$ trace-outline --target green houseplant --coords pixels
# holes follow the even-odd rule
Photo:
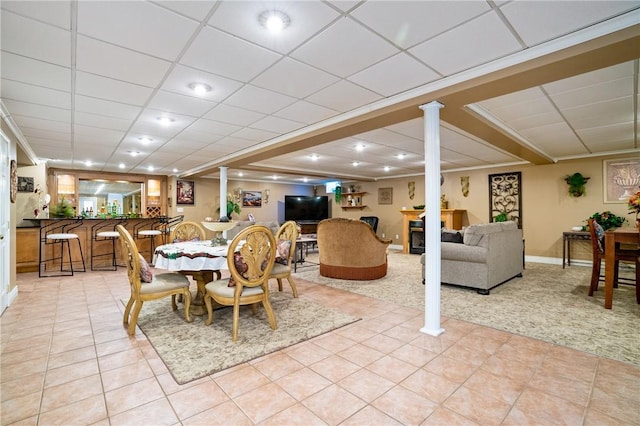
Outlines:
[[[50,206],[50,217],[57,218],[67,218],[75,216],[75,212],[73,208],[70,203],[69,203],[62,197],[58,203],[54,205]]]
[[[227,198],[226,213],[226,218],[230,220],[231,220],[232,216],[233,213],[240,214],[241,210],[239,203],[237,203],[233,197],[229,194]],[[215,211],[220,212],[220,208],[219,208]]]
[[[573,173],[575,174],[565,176],[564,180],[569,186],[569,195],[575,197],[579,197],[585,194],[585,186],[589,179],[589,177],[585,177],[580,173]]]
[[[625,221],[626,223],[626,218],[622,217],[616,215],[610,211],[606,211],[602,212],[597,212],[591,215],[588,219],[593,219],[600,224],[605,231],[612,228],[616,228],[621,226]],[[587,230],[587,226],[583,226],[583,230]]]

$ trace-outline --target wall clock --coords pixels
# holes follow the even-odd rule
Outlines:
[[[17,164],[15,160],[11,160],[10,167],[10,199],[11,203],[15,203],[17,190]]]

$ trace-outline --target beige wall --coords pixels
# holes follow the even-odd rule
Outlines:
[[[9,231],[10,233],[9,242],[9,265],[10,269],[9,276],[9,286],[8,291],[9,295],[16,288],[16,227],[17,219],[16,203],[9,203],[9,223],[10,227]],[[17,157],[17,141],[15,136],[3,120],[0,120],[0,128],[5,135],[9,138],[9,153],[11,159],[15,160]]]
[[[17,226],[32,226],[32,223],[23,219],[27,218],[33,218],[37,202],[37,199],[32,192],[18,192],[16,196],[16,204]],[[19,177],[34,177],[34,188],[38,185],[43,189],[44,193],[47,193],[46,165],[44,163],[34,166],[22,166],[17,169]]]

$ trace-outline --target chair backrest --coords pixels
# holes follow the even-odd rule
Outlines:
[[[231,276],[236,284],[236,296],[242,292],[242,287],[251,287],[262,286],[264,292],[268,295],[268,278],[274,265],[276,254],[276,243],[274,235],[269,228],[261,225],[254,225],[246,228],[236,235],[229,246],[227,256],[227,262]],[[238,250],[238,246],[242,243],[241,247]]]
[[[127,231],[125,227],[121,225],[117,225],[116,228],[119,234],[119,239],[121,243],[123,260],[126,266],[132,294],[139,294],[141,285],[141,280],[140,273],[141,269],[140,256],[135,242],[131,234]]]
[[[290,266],[292,262],[295,252],[296,247],[296,243],[298,236],[298,224],[294,221],[287,221],[279,228],[276,234],[275,239],[277,244],[279,245],[281,240],[287,240],[291,242],[287,259],[287,265]]]
[[[375,216],[362,216],[361,215],[360,220],[365,222],[369,224],[373,230],[373,231],[377,233],[377,229],[379,221],[379,218]]]
[[[601,225],[594,219],[588,219],[588,226],[590,234],[593,254],[594,261],[604,255],[604,231]]]
[[[203,227],[199,224],[195,222],[189,221],[185,221],[177,224],[171,231],[169,242],[171,243],[175,242],[188,241],[201,241],[206,239],[206,232]]]

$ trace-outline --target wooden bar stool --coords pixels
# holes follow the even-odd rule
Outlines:
[[[118,218],[101,220],[92,226],[91,236],[91,270],[117,270],[116,241],[119,237],[119,233],[116,229],[116,225],[121,225],[126,226],[128,218],[124,216]],[[94,265],[94,259],[106,257],[108,255],[111,259],[111,263],[105,266]],[[111,241],[111,251],[97,252],[101,241]]]
[[[70,232],[82,225],[83,221],[82,217],[78,217],[72,222],[66,222],[54,221],[40,229],[39,266],[39,277],[69,276],[73,276],[75,272],[86,272],[84,258],[81,241],[77,233]],[[77,242],[83,269],[74,269],[70,242],[74,240]],[[54,270],[48,267],[50,263],[56,263],[58,260],[60,265],[58,270],[56,266],[56,272],[46,272]],[[67,263],[69,267],[65,268],[65,250],[67,253],[68,260]],[[51,253],[51,257],[47,257],[47,247]]]

